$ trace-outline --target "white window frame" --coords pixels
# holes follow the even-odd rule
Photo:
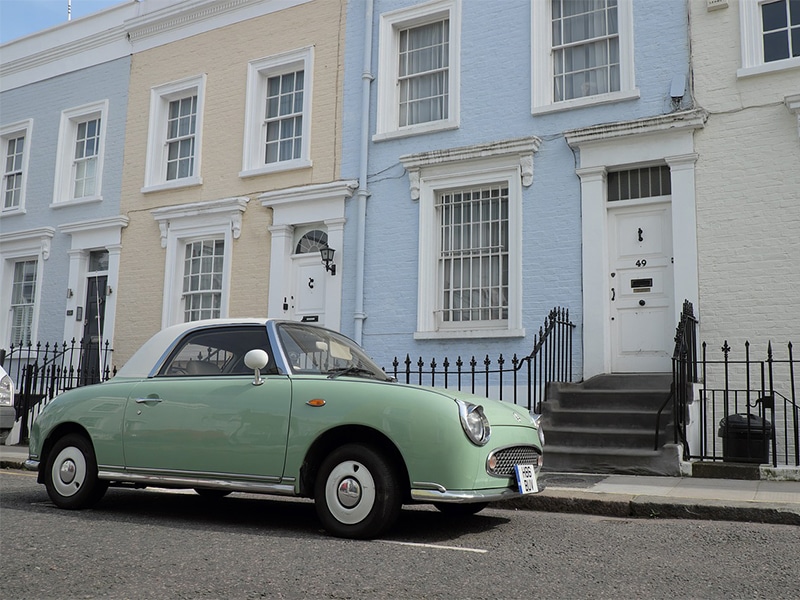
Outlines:
[[[140,192],[144,193],[202,185],[201,171],[204,101],[207,75],[201,75],[153,87],[150,96],[150,113],[145,168],[145,183]],[[195,144],[194,171],[191,176],[167,181],[167,126],[169,106],[170,102],[197,95],[197,110],[195,126]]]
[[[50,256],[51,242],[56,230],[52,227],[43,227],[6,234],[0,234],[0,291],[0,314],[4,317],[0,319],[0,344],[5,348],[12,342],[10,338],[11,330],[11,298],[14,273],[16,263],[29,260],[37,260],[37,275],[35,295],[33,320],[31,330],[31,341],[35,343],[38,338],[39,315],[41,308],[41,304],[44,263]]]
[[[229,309],[233,240],[240,237],[242,222],[242,215],[250,198],[244,197],[234,197],[206,202],[193,203],[162,208],[150,211],[160,228],[162,247],[166,249],[164,292],[162,311],[162,328],[184,322],[183,283],[186,244],[195,241],[214,238],[224,240],[224,258],[220,318],[228,317]]]
[[[312,167],[310,150],[312,109],[314,54],[313,46],[296,50],[252,61],[248,65],[242,167],[239,177],[243,178],[296,169]],[[301,147],[301,156],[295,159],[266,163],[264,156],[265,133],[264,122],[266,112],[267,80],[272,77],[300,70],[304,70],[304,82],[302,115],[303,119]]]
[[[62,206],[102,201],[102,179],[107,125],[108,105],[108,99],[66,110],[61,113],[54,180],[54,192],[51,206],[55,208]],[[75,159],[74,154],[79,124],[95,119],[100,119],[100,127],[97,154],[95,186],[95,194],[76,198],[74,194],[75,174]]]
[[[376,133],[373,137],[374,141],[458,128],[460,123],[460,78],[461,0],[438,0],[409,8],[385,13],[380,16],[378,80],[377,85],[378,95]],[[444,20],[449,19],[449,76],[448,118],[444,119],[400,127],[399,118],[400,87],[398,81],[399,41],[401,30]]]
[[[741,78],[759,74],[786,70],[800,67],[800,57],[793,57],[782,60],[765,63],[763,49],[763,30],[761,14],[761,5],[767,3],[772,0],[740,0],[739,7],[741,38],[742,66],[737,71],[737,77]]]
[[[533,115],[594,105],[618,102],[640,98],[640,92],[635,83],[634,53],[633,42],[634,36],[632,0],[618,0],[617,10],[618,14],[620,65],[620,91],[555,102],[553,88],[554,64],[552,45],[552,10],[550,0],[535,0],[531,2],[532,64],[531,92]]]
[[[522,321],[522,214],[523,188],[532,185],[533,155],[542,142],[538,137],[529,137],[461,148],[402,156],[400,160],[409,173],[411,200],[419,199],[418,309],[416,339],[490,338],[511,337],[525,337]],[[478,187],[487,185],[500,185],[508,188],[508,319],[503,321],[449,323],[444,327],[440,326],[437,315],[440,308],[441,291],[438,278],[440,226],[436,206],[438,193],[449,190]]]
[[[25,203],[29,160],[31,143],[32,119],[16,122],[0,127],[0,148],[2,164],[2,185],[0,185],[0,215],[25,214]],[[15,207],[5,208],[6,174],[5,170],[9,141],[20,137],[24,136],[21,185],[19,202]]]

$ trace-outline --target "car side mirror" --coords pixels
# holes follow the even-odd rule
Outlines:
[[[265,368],[269,361],[269,356],[263,349],[254,349],[247,352],[244,358],[244,364],[250,369],[254,369],[254,376],[253,385],[261,385],[264,381],[259,372]]]

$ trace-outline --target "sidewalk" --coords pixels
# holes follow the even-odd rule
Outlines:
[[[628,518],[667,518],[739,521],[800,525],[800,481],[751,480],[714,478],[554,473],[546,472],[540,475],[539,482],[545,489],[537,494],[494,504],[498,508],[577,513]],[[22,469],[27,456],[27,446],[0,446],[0,468]]]

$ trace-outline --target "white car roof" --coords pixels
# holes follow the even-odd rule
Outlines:
[[[153,335],[149,340],[142,345],[117,373],[115,377],[134,378],[144,378],[148,377],[156,363],[170,347],[174,341],[190,330],[210,326],[235,324],[242,325],[265,324],[270,320],[265,318],[228,318],[226,319],[214,319],[194,321],[175,325],[166,328]]]

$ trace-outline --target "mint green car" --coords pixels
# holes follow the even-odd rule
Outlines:
[[[313,498],[319,519],[329,532],[340,537],[368,538],[380,535],[396,521],[403,503],[432,503],[444,513],[463,515],[476,513],[490,502],[538,492],[537,477],[542,461],[543,436],[537,418],[521,407],[449,390],[399,384],[383,372],[355,342],[333,331],[301,323],[263,319],[226,319],[179,324],[156,333],[108,382],[72,390],[59,395],[40,413],[31,430],[28,469],[36,470],[52,501],[61,508],[78,509],[94,506],[109,486],[187,488],[207,497],[220,497],[237,491]]]

